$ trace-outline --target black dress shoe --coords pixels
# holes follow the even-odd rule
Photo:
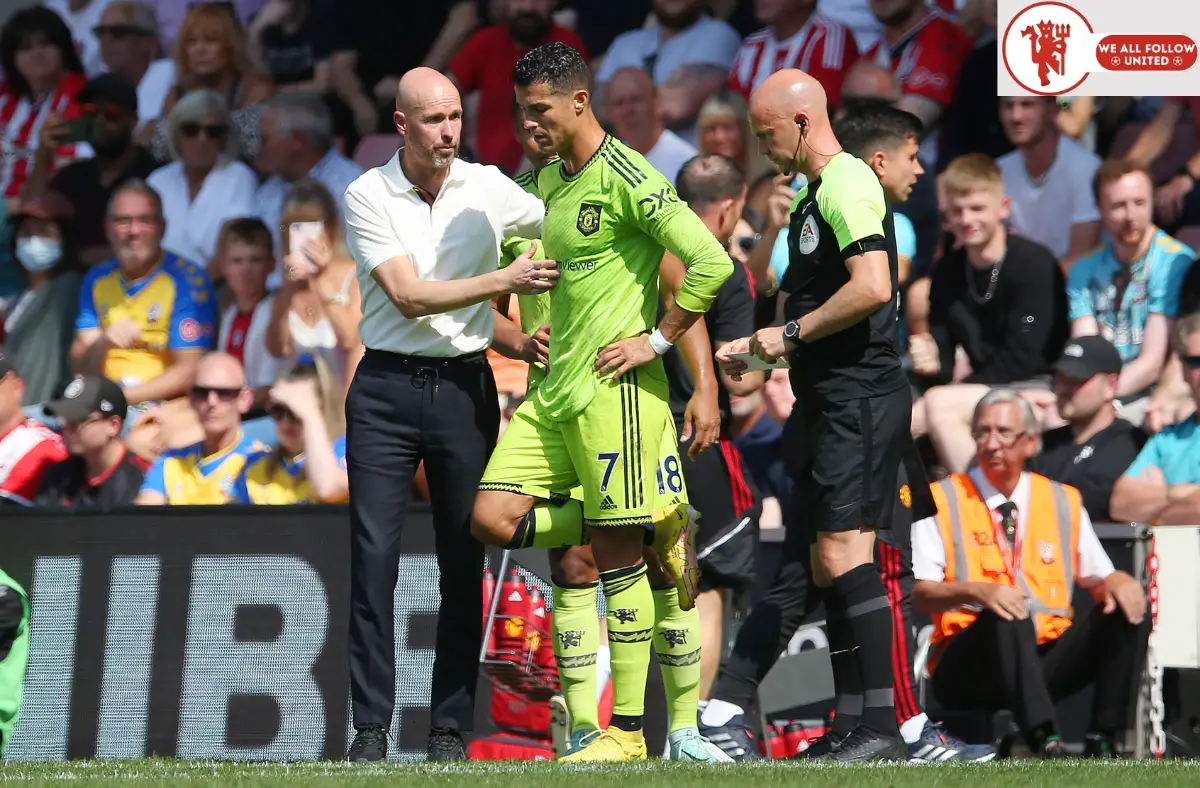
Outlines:
[[[465,746],[461,734],[456,730],[449,728],[432,728],[428,740],[427,762],[463,761],[467,759]]]
[[[356,736],[348,751],[347,760],[351,762],[377,762],[386,760],[387,750],[387,731],[381,726],[370,725],[357,728]]]

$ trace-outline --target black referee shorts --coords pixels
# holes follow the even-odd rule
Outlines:
[[[835,402],[799,397],[785,431],[784,444],[790,471],[795,481],[796,515],[815,539],[817,534],[854,531],[864,527],[879,531],[891,529],[895,517],[900,468],[911,443],[911,394],[906,387],[882,396]]]
[[[759,496],[743,467],[740,454],[729,439],[722,438],[716,445],[693,460],[687,456],[687,444],[680,444],[680,459],[690,504],[700,515],[696,539],[698,561],[701,571],[700,590],[739,589],[750,586],[754,580],[758,543],[757,530]]]

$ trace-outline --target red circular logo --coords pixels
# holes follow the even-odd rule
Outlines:
[[[1054,96],[1072,92],[1084,82],[1094,67],[1094,31],[1086,17],[1072,6],[1055,0],[1032,3],[1017,13],[1006,27],[1000,43],[1001,56],[1008,74],[1022,89],[1037,95]]]

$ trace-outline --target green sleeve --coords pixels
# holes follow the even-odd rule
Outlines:
[[[502,240],[500,249],[501,253],[500,258],[499,267],[504,268],[511,264],[515,259],[526,252],[530,247],[533,242],[533,240],[515,237]],[[537,254],[538,259],[543,259],[540,247]]]
[[[883,221],[886,215],[886,205],[883,189],[875,173],[864,163],[857,159],[848,162],[836,176],[827,180],[817,192],[817,199],[822,216],[834,230],[840,250],[844,250],[855,242],[871,236],[885,236]]]
[[[676,301],[679,307],[689,312],[698,313],[706,312],[723,284],[733,273],[733,263],[727,252],[698,216],[679,199],[674,189],[659,172],[649,169],[650,177],[635,186],[624,189],[629,196],[627,209],[632,221],[659,245],[677,256],[685,264],[687,271]]]

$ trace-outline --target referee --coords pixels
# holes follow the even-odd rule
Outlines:
[[[459,92],[445,76],[423,67],[407,72],[398,83],[394,121],[405,146],[388,162],[363,174],[345,193],[346,241],[357,264],[363,315],[359,330],[366,349],[347,396],[347,453],[351,525],[351,601],[349,659],[355,738],[347,754],[350,761],[385,760],[395,705],[395,644],[393,595],[397,583],[402,529],[417,464],[424,460],[431,498],[441,597],[430,698],[431,718],[428,760],[465,760],[462,732],[471,730],[480,646],[482,545],[470,537],[469,521],[477,486],[497,438],[500,418],[497,390],[485,352],[494,339],[499,352],[527,358],[528,339],[509,323],[495,327],[490,301],[504,293],[544,293],[558,277],[554,261],[532,261],[536,248],[499,270],[499,242],[506,236],[540,237],[544,206],[497,169],[457,160],[463,114]]]
[[[819,82],[800,70],[789,69],[773,73],[751,97],[750,118],[754,133],[763,140],[769,157],[785,174],[803,173],[809,182],[794,201],[789,232],[789,267],[780,288],[786,294],[785,323],[728,345],[717,354],[727,372],[736,374],[746,367],[730,355],[748,350],[767,362],[789,355],[792,386],[798,400],[788,426],[803,433],[787,441],[789,466],[795,480],[797,527],[814,544],[813,574],[825,600],[836,692],[841,696],[862,696],[859,723],[843,738],[826,737],[808,750],[810,756],[837,762],[907,760],[908,754],[898,730],[893,702],[892,627],[888,598],[872,556],[876,532],[890,527],[901,464],[910,446],[911,393],[898,356],[897,315],[898,266],[893,219],[877,175],[861,160],[842,150],[828,119],[826,94]],[[790,538],[790,550],[803,549],[803,544]]]

